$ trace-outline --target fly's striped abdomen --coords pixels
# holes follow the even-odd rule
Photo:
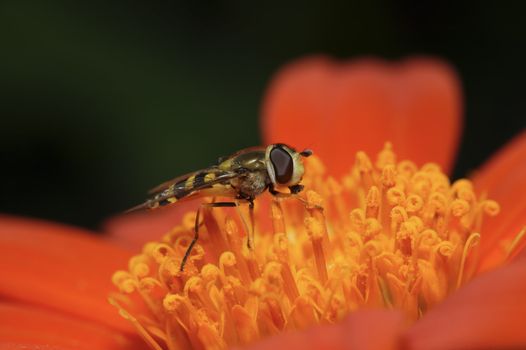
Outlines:
[[[143,209],[153,209],[180,201],[189,197],[194,198],[200,196],[220,196],[233,197],[236,195],[235,191],[230,182],[240,176],[240,173],[215,166],[182,176],[166,182],[156,187],[150,191],[151,197],[145,202],[127,211],[133,211]]]
[[[156,195],[149,201],[150,205],[149,205],[152,209],[158,206],[164,206],[169,204],[174,203],[183,198],[187,196],[189,192],[183,189],[176,189],[174,185],[173,185],[168,188],[162,192]]]
[[[149,208],[153,209],[159,206],[165,206],[176,202],[198,191],[212,187],[212,185],[207,183],[213,182],[216,178],[216,174],[212,172],[201,171],[182,179],[171,185],[161,192],[155,195],[148,203]]]
[[[199,172],[187,178],[184,182],[184,186],[185,190],[190,191],[191,191],[208,187],[210,187],[205,184],[212,182],[216,177],[216,174],[212,172]]]

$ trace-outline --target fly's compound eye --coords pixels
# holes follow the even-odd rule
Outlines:
[[[273,166],[275,174],[276,181],[281,184],[286,184],[292,179],[293,173],[293,167],[294,163],[291,155],[285,150],[278,146],[272,149],[270,153],[270,160]]]

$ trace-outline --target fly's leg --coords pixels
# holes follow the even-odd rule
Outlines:
[[[205,203],[201,204],[197,211],[194,228],[194,236],[189,246],[186,251],[181,263],[180,267],[180,271],[182,272],[193,248],[195,244],[199,238],[199,225],[201,210],[205,207],[209,208],[226,207],[236,207],[239,205],[235,202],[215,202],[213,203]]]
[[[319,209],[324,209],[318,205],[314,205],[298,195],[304,188],[304,186],[299,184],[297,184],[289,187],[290,193],[283,193],[276,190],[273,185],[269,185],[269,191],[273,196],[274,198],[278,199],[282,199],[293,198],[299,201],[306,207],[315,207]]]
[[[238,194],[237,199],[239,200],[248,201],[250,228],[245,219],[242,213],[239,208],[239,203],[237,202],[237,206],[238,214],[242,221],[244,226],[247,233],[247,248],[251,250],[254,248],[255,225],[254,214],[254,198],[247,196],[243,194]]]
[[[273,184],[270,184],[268,188],[269,191],[274,197],[279,198],[289,198],[296,195],[303,190],[304,186],[299,184],[297,185],[291,186],[289,187],[290,193],[284,193],[280,192],[275,189]]]
[[[253,199],[249,199],[249,216],[251,224],[250,232],[248,233],[247,238],[247,246],[249,249],[253,249],[254,247],[255,226],[254,213],[254,204]]]

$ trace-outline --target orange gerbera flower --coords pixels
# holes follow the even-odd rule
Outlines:
[[[260,349],[275,347],[385,349],[501,348],[526,347],[526,337],[521,327],[526,308],[526,257],[522,258],[526,202],[516,195],[526,190],[526,132],[490,160],[473,179],[450,183],[440,169],[450,167],[460,129],[461,100],[457,79],[447,66],[435,61],[418,59],[396,64],[368,61],[340,64],[324,58],[312,58],[289,66],[274,80],[264,107],[262,124],[266,142],[283,141],[300,147],[311,146],[319,157],[307,163],[307,208],[289,201],[271,202],[262,198],[258,201],[256,252],[247,252],[242,241],[242,228],[229,211],[206,212],[203,235],[184,273],[178,272],[178,264],[191,232],[192,214],[182,216],[188,206],[114,220],[109,226],[114,235],[111,242],[73,228],[31,220],[0,217],[0,296],[0,344],[7,348],[102,349],[145,349],[141,336],[154,348],[216,348],[247,344]],[[132,254],[122,246],[153,238],[159,242],[147,243],[141,253],[127,262]],[[112,280],[122,292],[116,294],[109,277],[116,271]],[[111,306],[106,300],[111,293]]]

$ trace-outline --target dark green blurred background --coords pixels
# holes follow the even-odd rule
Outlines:
[[[391,1],[292,2],[274,1],[256,2],[246,1],[113,1],[3,0],[0,4],[0,121],[1,200],[0,211],[44,218],[96,228],[103,219],[142,200],[146,189],[175,175],[206,166],[219,156],[261,142],[257,120],[262,95],[271,76],[284,63],[307,54],[324,53],[341,58],[371,55],[394,59],[413,54],[433,54],[449,60],[457,69],[463,81],[466,100],[466,127],[454,177],[470,171],[526,125],[525,83],[526,79],[526,40],[525,9],[519,1],[498,6],[497,2]]]

